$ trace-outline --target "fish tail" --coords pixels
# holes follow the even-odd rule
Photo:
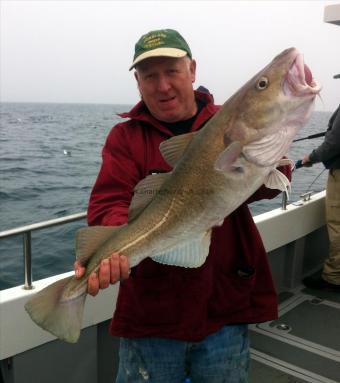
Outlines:
[[[67,342],[74,343],[79,339],[86,296],[86,291],[81,291],[79,295],[70,299],[63,298],[63,293],[67,285],[73,277],[69,277],[58,281],[46,287],[38,293],[25,304],[25,308],[31,318],[36,324],[59,338]]]

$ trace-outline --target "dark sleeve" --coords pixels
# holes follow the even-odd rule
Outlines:
[[[263,185],[246,201],[246,205],[256,201],[263,199],[270,199],[274,198],[282,192],[280,190],[272,189],[268,188]],[[290,165],[284,165],[286,166],[281,166],[277,168],[280,171],[291,181],[292,170],[291,169]]]
[[[327,131],[325,138],[323,142],[319,147],[312,151],[309,157],[312,163],[324,162],[336,157],[340,157],[340,114],[339,109],[334,119],[332,125],[331,129]]]
[[[89,225],[110,225],[114,226],[123,224],[127,222],[128,214],[128,210],[132,197],[134,188],[141,178],[140,171],[131,149],[131,141],[122,126],[116,125],[110,133],[107,139],[102,152],[102,163],[101,168],[91,194],[88,207],[88,215],[87,217]]]

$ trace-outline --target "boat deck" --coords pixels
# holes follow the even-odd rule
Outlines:
[[[291,292],[280,293],[280,314],[278,320],[250,326],[251,350],[251,367],[249,383],[340,383],[340,294],[333,292],[319,292],[300,287]],[[2,361],[0,379],[0,383],[34,383],[38,381],[46,383],[54,383],[62,381],[68,383],[79,381],[92,382],[113,382],[117,371],[118,363],[118,339],[107,336],[107,327],[110,321],[105,321],[96,326],[92,326],[84,329],[79,343],[74,345],[67,345],[60,341],[51,342]],[[82,358],[74,358],[77,353],[84,355]],[[62,361],[62,366],[58,366],[57,360]],[[97,363],[97,368],[90,367]],[[31,368],[40,365],[39,369]],[[44,361],[42,367],[40,361]]]
[[[291,292],[281,293],[279,319],[271,322],[250,326],[252,356],[251,375],[250,383],[298,383],[302,382],[321,383],[340,383],[340,294],[332,291],[318,291],[300,287]]]

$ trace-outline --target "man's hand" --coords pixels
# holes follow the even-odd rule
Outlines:
[[[130,273],[128,258],[125,256],[114,253],[110,258],[102,260],[99,270],[99,273],[94,272],[89,276],[88,281],[88,294],[95,296],[97,295],[100,289],[104,289],[109,287],[110,283],[113,284],[117,282],[128,278]],[[79,279],[84,275],[86,268],[82,266],[78,260],[74,264],[76,278]]]
[[[302,165],[305,167],[311,167],[313,165],[311,161],[310,160],[309,155],[306,155],[302,160]]]

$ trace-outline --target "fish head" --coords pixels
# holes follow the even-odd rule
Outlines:
[[[251,79],[226,103],[228,110],[230,123],[225,132],[225,142],[239,141],[244,148],[243,153],[248,159],[260,165],[271,165],[278,162],[287,152],[294,137],[301,127],[306,123],[312,112],[316,95],[320,92],[321,86],[313,78],[312,73],[308,66],[304,63],[303,56],[296,48],[289,48],[274,58],[271,63],[259,72]]]

